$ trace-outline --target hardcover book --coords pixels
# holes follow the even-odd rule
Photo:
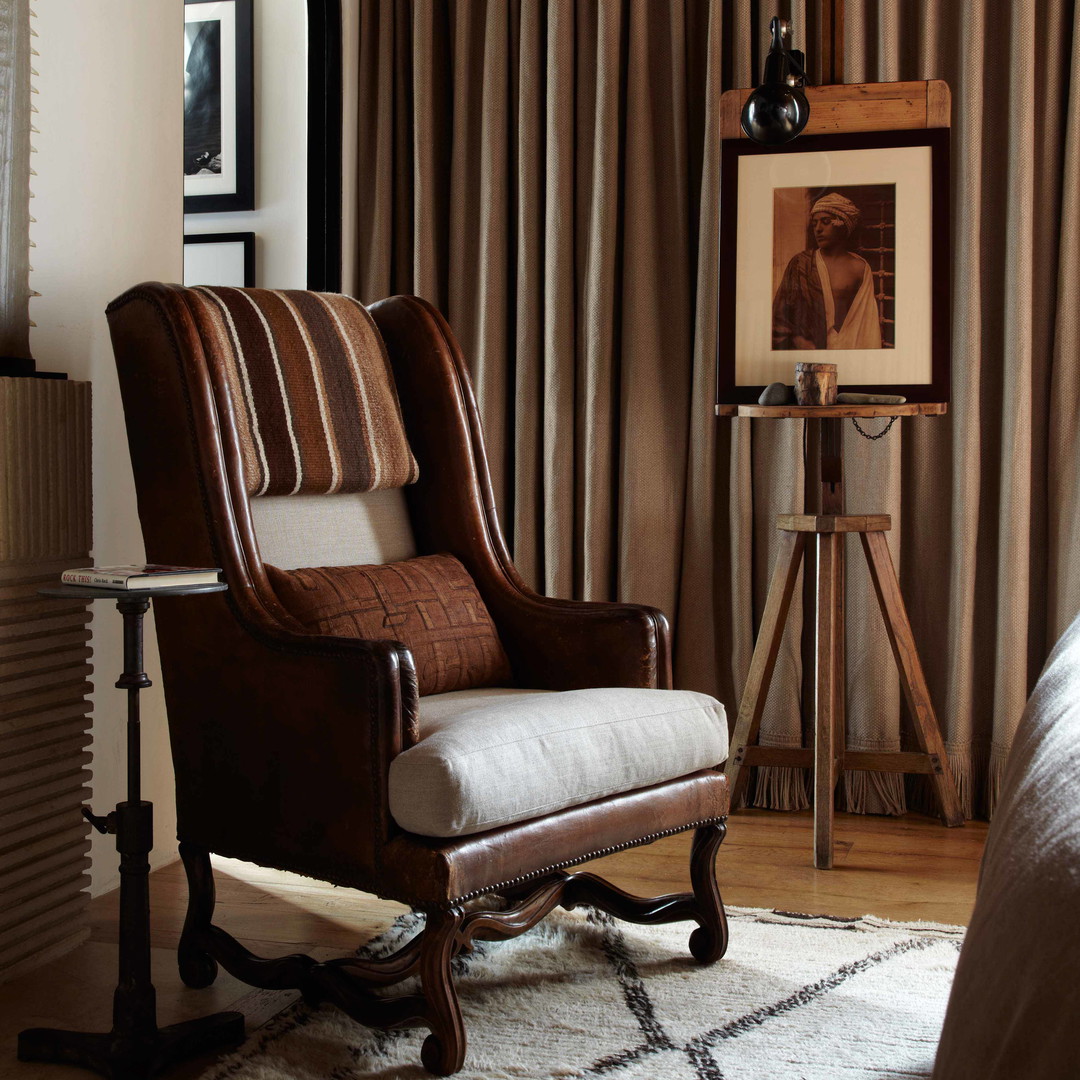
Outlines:
[[[218,583],[221,568],[188,567],[154,564],[138,565],[78,568],[64,571],[61,575],[61,582],[65,584],[99,588],[140,590],[180,586]]]

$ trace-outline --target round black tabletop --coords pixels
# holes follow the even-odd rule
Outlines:
[[[122,599],[143,598],[152,599],[157,597],[201,594],[226,591],[228,587],[224,582],[202,584],[164,586],[148,589],[128,589],[82,586],[63,584],[37,589],[40,595],[57,598],[80,599],[90,600],[97,599]]]

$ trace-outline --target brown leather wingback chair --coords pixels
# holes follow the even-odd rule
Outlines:
[[[662,613],[642,606],[573,602],[539,596],[525,586],[510,560],[496,516],[477,409],[460,349],[440,312],[416,297],[392,297],[364,309],[346,298],[259,290],[195,289],[149,282],[126,292],[108,307],[148,562],[223,568],[227,593],[160,600],[155,613],[176,778],[178,833],[190,887],[189,910],[178,952],[181,976],[191,986],[209,985],[220,964],[255,987],[299,987],[308,1000],[331,1000],[365,1025],[430,1027],[421,1055],[430,1071],[448,1075],[462,1066],[466,1042],[449,962],[473,940],[511,937],[533,926],[556,906],[588,903],[637,923],[696,920],[689,948],[705,964],[723,956],[728,933],[713,867],[728,810],[723,710],[672,692],[669,630]],[[283,604],[266,568],[374,564],[438,553],[451,554],[465,567],[491,617],[512,671],[508,686],[420,696],[413,654],[398,640],[311,633]],[[619,744],[630,778],[595,790],[584,748],[579,769],[559,768],[529,748],[527,766],[546,790],[579,784],[569,795],[532,812],[502,812],[498,758],[471,797],[496,800],[482,812],[483,827],[420,831],[403,826],[391,811],[395,781],[409,804],[424,786],[403,766],[449,725],[500,724],[529,694],[532,722],[557,706],[575,718],[587,703],[620,718],[621,701],[652,693],[642,726]],[[403,902],[427,913],[424,933],[388,959],[317,962],[306,956],[258,959],[211,922],[214,904],[210,852],[300,873]],[[310,489],[301,446],[312,424],[333,428],[335,410],[357,400],[374,416],[371,393],[393,394],[395,381],[416,482],[363,494],[332,491],[353,465],[352,447],[322,492]],[[630,896],[591,874],[565,872],[582,861],[689,829],[696,830],[690,865],[692,892],[647,899]],[[383,386],[335,399],[330,380],[345,370],[367,331],[368,349],[384,349]],[[369,994],[417,973],[421,991],[394,999]],[[664,715],[671,708],[713,713],[684,730]],[[637,757],[662,758],[674,754],[658,778]],[[618,688],[615,705],[589,688]],[[261,349],[267,366],[254,373],[251,357]],[[467,903],[490,894],[503,898],[497,905]],[[392,429],[394,408],[379,413]]]

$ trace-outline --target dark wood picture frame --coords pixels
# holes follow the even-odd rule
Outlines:
[[[216,89],[211,84],[194,91],[185,83],[185,183],[184,214],[251,210],[255,208],[254,129],[253,0],[185,0],[185,10],[202,5],[209,7],[231,6],[234,14],[235,46],[231,51],[221,44],[218,58],[220,75]],[[205,140],[209,149],[199,150],[200,141],[194,131],[200,101],[204,116],[216,107],[218,117],[215,131],[217,150],[224,161],[232,160],[236,167],[223,170],[220,183],[204,182],[188,172],[197,157],[213,152],[215,137]],[[204,192],[197,189],[205,187],[216,189]],[[191,79],[191,72],[185,71],[186,80]]]
[[[836,152],[921,147],[930,147],[930,203],[928,220],[919,223],[929,235],[929,310],[923,334],[928,335],[930,377],[927,381],[897,382],[844,382],[844,350],[783,350],[789,373],[775,376],[788,384],[793,382],[794,364],[799,361],[837,362],[841,389],[849,392],[902,394],[911,402],[948,402],[950,398],[950,301],[949,158],[950,132],[944,128],[803,136],[779,147],[766,147],[746,139],[722,140],[717,404],[742,404],[756,402],[769,379],[737,381],[737,320],[747,318],[745,307],[737,302],[740,269],[739,228],[762,230],[760,217],[748,222],[746,212],[740,213],[739,161],[747,155],[831,154]],[[777,369],[779,350],[770,351],[767,366]],[[795,169],[789,186],[802,187]],[[761,284],[769,289],[769,308],[771,313],[772,279]],[[757,361],[743,359],[743,369],[756,366]],[[889,178],[881,175],[875,182],[886,182]],[[772,236],[771,222],[765,235]]]
[[[253,232],[232,232],[224,233],[184,234],[184,246],[216,244],[238,244],[243,246],[243,282],[217,282],[212,284],[226,284],[238,287],[256,287],[255,239],[257,235]],[[199,281],[189,284],[210,284],[212,283]],[[190,283],[186,279],[186,267],[185,270],[185,285]]]

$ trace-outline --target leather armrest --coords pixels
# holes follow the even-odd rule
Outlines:
[[[412,654],[399,643],[307,635],[260,620],[255,624],[237,616],[235,603],[194,597],[187,612],[181,610],[182,597],[163,603],[157,616],[176,776],[179,837],[221,853],[276,866],[287,851],[292,865],[342,883],[357,884],[357,867],[373,872],[381,845],[399,831],[388,812],[386,788],[389,763],[408,742],[418,700]]]
[[[555,690],[610,686],[670,689],[672,684],[670,633],[667,620],[660,610],[639,605],[561,600],[538,595],[517,582],[515,573],[505,581],[507,586],[488,596],[488,604],[520,685]]]

